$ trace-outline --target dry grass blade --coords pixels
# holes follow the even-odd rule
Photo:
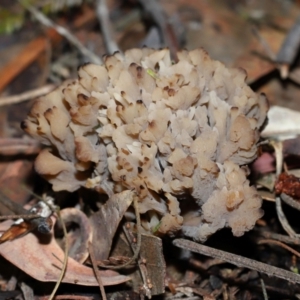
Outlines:
[[[278,277],[293,283],[300,283],[300,275],[298,274],[263,263],[250,259],[237,255],[231,253],[216,249],[184,239],[177,239],[172,242],[177,247],[189,250],[193,252],[212,257],[221,259],[237,266],[247,268],[272,276]]]

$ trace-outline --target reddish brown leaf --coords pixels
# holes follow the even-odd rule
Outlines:
[[[52,234],[48,236],[38,236],[32,233],[30,233],[23,237],[0,245],[0,254],[17,267],[32,277],[40,281],[45,281],[56,282],[59,276],[62,264],[58,259],[63,261],[64,255],[63,251],[57,244]],[[93,270],[90,268],[80,264],[71,258],[68,258],[67,270],[62,281],[66,283],[70,283],[88,286],[97,286],[98,284],[95,278]],[[130,280],[129,277],[121,275],[114,271],[107,270],[105,271],[100,271],[102,278],[103,285],[106,286],[119,284]],[[6,221],[0,224],[0,230],[5,230],[12,225],[12,221]]]

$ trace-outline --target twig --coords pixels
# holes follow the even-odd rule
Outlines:
[[[0,107],[2,106],[15,104],[18,103],[44,95],[48,93],[54,89],[56,85],[50,84],[40,87],[23,93],[21,94],[12,96],[0,98]]]
[[[140,252],[141,242],[141,224],[140,215],[138,207],[138,198],[139,197],[135,196],[133,198],[133,203],[135,211],[136,219],[137,235],[136,250],[134,251],[134,255],[125,263],[121,265],[117,266],[105,265],[97,263],[103,268],[112,269],[120,269],[125,267],[129,265],[138,258],[139,252]]]
[[[106,47],[106,51],[110,54],[112,54],[117,51],[120,51],[118,46],[116,42],[115,41],[112,26],[109,17],[109,9],[108,11],[106,0],[97,0],[96,5],[96,11],[98,20],[100,24],[104,42]]]
[[[299,202],[295,200],[291,197],[284,193],[283,192],[280,196],[283,201],[290,206],[300,211],[300,204]]]
[[[263,263],[247,258],[237,255],[220,250],[216,249],[184,239],[177,239],[173,241],[174,245],[181,248],[189,250],[193,252],[208,256],[217,258],[222,259],[230,263],[240,267],[244,267],[272,276],[278,277],[293,283],[300,283],[300,275],[294,273],[283,269],[271,266],[267,264]]]
[[[45,26],[50,27],[56,30],[59,34],[63,36],[73,45],[85,56],[89,58],[93,63],[100,64],[102,63],[102,60],[96,55],[88,49],[72,34],[65,28],[61,26],[56,24],[46,16],[34,7],[30,5],[24,3],[24,1],[19,0],[19,1],[26,9],[30,11],[37,20]]]
[[[92,243],[90,242],[89,241],[88,247],[91,261],[95,275],[96,278],[99,285],[101,296],[103,300],[107,300],[106,294],[105,291],[101,277],[99,270],[97,266],[97,262],[94,254],[93,247]]]
[[[258,241],[258,244],[274,244],[283,248],[289,251],[295,255],[300,258],[300,253],[292,248],[288,246],[281,242],[274,240],[268,239],[264,239],[266,240],[262,240]]]

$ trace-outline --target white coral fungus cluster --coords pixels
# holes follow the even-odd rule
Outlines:
[[[250,163],[256,156],[259,130],[265,119],[267,110],[267,102],[264,96],[255,94],[245,83],[246,73],[240,69],[228,69],[222,63],[212,60],[203,49],[177,52],[179,62],[172,62],[168,49],[158,50],[145,48],[128,50],[123,56],[119,53],[105,57],[103,65],[86,64],[78,70],[79,80],[67,82],[53,92],[38,100],[22,125],[24,129],[50,147],[41,152],[36,161],[36,170],[53,184],[53,189],[73,191],[82,186],[94,188],[109,195],[128,189],[135,190],[140,200],[139,208],[144,217],[143,226],[164,233],[173,233],[180,230],[186,235],[202,241],[222,227],[231,227],[234,235],[239,236],[253,227],[257,219],[262,216],[261,199],[246,178],[246,168],[241,166]]]

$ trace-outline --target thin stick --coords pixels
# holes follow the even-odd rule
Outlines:
[[[96,12],[98,20],[100,24],[104,42],[106,49],[106,50],[109,54],[113,54],[115,52],[120,50],[116,42],[115,41],[112,26],[109,17],[109,9],[108,11],[106,0],[97,0],[96,5]]]
[[[94,254],[93,247],[92,243],[90,241],[88,245],[88,246],[90,258],[92,263],[93,268],[95,275],[96,278],[99,285],[101,296],[103,300],[107,300],[106,294],[105,291],[101,277],[99,270],[97,266],[97,262]]]
[[[244,267],[272,276],[278,277],[293,283],[300,283],[300,275],[294,273],[283,269],[271,266],[267,264],[263,263],[250,259],[237,255],[213,248],[184,239],[177,239],[173,241],[174,245],[181,248],[189,250],[193,252],[212,257],[218,258],[240,267]]]
[[[45,26],[50,27],[57,31],[58,33],[64,37],[73,45],[85,56],[89,58],[93,63],[100,64],[102,63],[102,60],[96,55],[88,49],[72,34],[65,28],[61,26],[56,24],[50,19],[34,7],[30,5],[24,3],[24,1],[19,0],[20,3],[28,10],[29,10],[38,21]]]
[[[140,215],[138,207],[138,200],[137,196],[134,196],[133,199],[133,203],[135,211],[136,219],[137,235],[137,239],[136,250],[134,251],[134,255],[125,263],[121,265],[117,266],[105,265],[101,264],[100,266],[103,268],[112,269],[120,269],[125,267],[129,265],[138,258],[139,252],[140,254],[141,240],[141,224]]]
[[[294,249],[283,243],[275,240],[267,239],[262,240],[258,241],[258,244],[274,244],[283,248],[289,251],[295,255],[300,258],[300,253]]]
[[[43,86],[17,95],[6,97],[0,98],[0,107],[2,106],[15,104],[18,103],[31,99],[39,97],[48,93],[54,89],[56,85],[50,84]]]

